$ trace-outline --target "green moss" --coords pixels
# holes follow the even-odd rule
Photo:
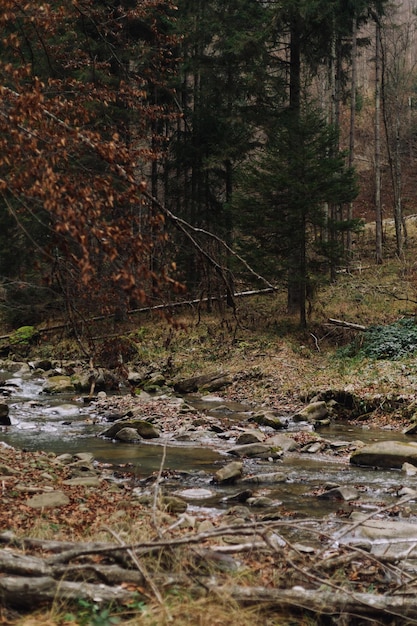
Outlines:
[[[22,326],[12,333],[10,337],[10,343],[13,345],[28,345],[38,336],[38,332],[36,328],[32,326]]]

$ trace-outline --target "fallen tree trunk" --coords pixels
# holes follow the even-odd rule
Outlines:
[[[219,587],[211,586],[211,592],[227,596],[244,605],[250,605],[263,603],[276,606],[281,609],[297,607],[301,609],[306,609],[320,615],[339,615],[372,616],[393,615],[411,619],[417,618],[417,600],[415,594],[396,596],[379,594],[347,592],[341,589],[336,590],[311,590],[298,586],[291,589],[282,589],[259,587],[224,586]]]
[[[348,322],[341,320],[330,318],[329,318],[328,322],[333,325],[337,325],[338,326],[360,331],[366,331],[367,327],[363,325]]]
[[[0,572],[4,574],[10,574],[18,576],[30,576],[41,577],[48,576],[58,580],[70,580],[77,579],[88,580],[91,582],[104,582],[107,584],[119,584],[122,582],[140,585],[144,584],[144,579],[140,572],[136,569],[128,569],[115,565],[108,565],[96,563],[84,563],[72,565],[66,564],[51,565],[48,560],[40,557],[24,555],[4,550],[0,550]]]
[[[109,604],[113,603],[128,604],[138,600],[138,591],[129,591],[120,586],[113,586],[102,584],[93,584],[82,582],[73,582],[57,580],[49,576],[36,577],[18,576],[0,577],[0,596],[4,605],[28,609],[33,609],[47,603],[51,603],[58,600],[63,602],[84,600],[98,604]]]
[[[174,302],[128,310],[126,315],[131,316],[143,313],[179,308],[187,306],[193,306],[208,302],[213,302],[226,299],[226,295],[221,297],[217,296],[200,298],[184,301]],[[276,290],[271,287],[262,289],[234,293],[232,298],[242,298],[273,293]],[[38,329],[39,333],[48,333],[64,329],[71,326],[71,321],[60,323]],[[112,318],[114,314],[110,313],[111,314],[95,316],[88,318],[83,321],[94,322]],[[8,340],[15,334],[10,332],[9,334],[0,336],[0,340]]]

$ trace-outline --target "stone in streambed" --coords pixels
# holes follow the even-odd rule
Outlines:
[[[136,429],[128,427],[124,427],[117,432],[114,438],[120,441],[127,443],[134,443],[140,441],[141,437]]]
[[[236,441],[236,445],[242,445],[254,443],[260,443],[265,439],[263,433],[255,431],[247,431],[239,435]]]
[[[2,425],[6,426],[11,425],[11,421],[9,415],[9,406],[5,403],[0,403],[0,425]]]
[[[237,481],[241,477],[242,473],[243,463],[235,461],[228,464],[216,472],[214,476],[214,481],[218,483],[233,483]]]
[[[328,416],[329,410],[327,404],[323,401],[317,401],[311,403],[299,411],[292,417],[295,422],[306,421],[310,423],[314,423],[317,421],[322,420]]]
[[[405,462],[417,466],[417,442],[382,441],[365,446],[359,450],[355,451],[350,458],[350,464],[386,468],[401,468]]]
[[[250,421],[253,421],[260,425],[272,428],[275,430],[279,430],[287,428],[288,424],[284,422],[277,416],[271,411],[263,411],[257,413],[250,418]]]
[[[272,472],[270,473],[264,473],[247,476],[242,479],[241,483],[246,484],[276,484],[286,482],[287,477],[284,473],[280,472]]]
[[[112,439],[116,439],[118,434],[122,429],[129,428],[134,429],[140,437],[147,439],[158,438],[160,435],[156,428],[149,422],[145,420],[123,420],[114,423],[107,429],[101,433],[101,436]]]
[[[359,492],[355,488],[348,486],[340,486],[332,488],[326,490],[318,496],[318,498],[332,500],[330,499],[339,500],[343,500],[347,502],[356,500],[359,496]]]
[[[74,392],[75,390],[74,384],[69,376],[61,375],[56,375],[48,378],[43,387],[43,392],[51,395],[56,394],[70,392]]]
[[[295,440],[291,437],[285,434],[279,433],[281,434],[275,434],[268,438],[265,442],[266,444],[271,446],[275,448],[280,448],[284,452],[291,452],[297,450],[299,446]]]
[[[243,458],[241,457],[273,458],[274,459],[280,458],[283,455],[282,450],[278,450],[273,447],[262,444],[253,443],[255,444],[248,444],[237,446],[226,451],[228,452],[226,453]]]
[[[210,501],[219,498],[215,491],[205,488],[188,488],[190,489],[185,489],[175,492],[175,495],[187,502],[191,502],[198,503]]]

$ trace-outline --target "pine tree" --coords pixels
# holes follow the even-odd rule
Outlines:
[[[234,198],[235,216],[239,226],[241,248],[259,272],[273,280],[280,279],[298,290],[298,309],[301,325],[306,326],[306,304],[309,293],[317,277],[317,270],[323,262],[327,264],[330,256],[336,254],[336,250],[329,248],[327,243],[316,238],[315,233],[326,225],[327,219],[325,204],[347,202],[353,199],[357,192],[353,170],[346,167],[344,156],[336,151],[337,137],[335,130],[324,122],[318,113],[311,109],[299,111],[294,128],[294,117],[285,115],[279,122],[263,149],[246,164],[241,173],[239,189]],[[333,228],[347,228],[347,223],[332,224]],[[293,142],[297,136],[297,147]]]

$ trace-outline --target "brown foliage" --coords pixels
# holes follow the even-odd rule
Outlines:
[[[25,235],[47,267],[51,281],[63,289],[69,307],[90,312],[99,308],[113,310],[132,298],[137,302],[148,301],[171,281],[167,270],[155,261],[155,251],[164,246],[167,238],[163,217],[143,196],[147,168],[163,151],[163,137],[155,131],[174,115],[167,104],[162,105],[149,96],[163,85],[174,64],[166,52],[168,39],[158,33],[158,14],[170,12],[169,2],[163,4],[150,0],[139,3],[133,10],[126,1],[114,7],[92,1],[28,3],[0,0],[0,26],[3,36],[0,46],[0,166],[0,202],[25,230]]]

